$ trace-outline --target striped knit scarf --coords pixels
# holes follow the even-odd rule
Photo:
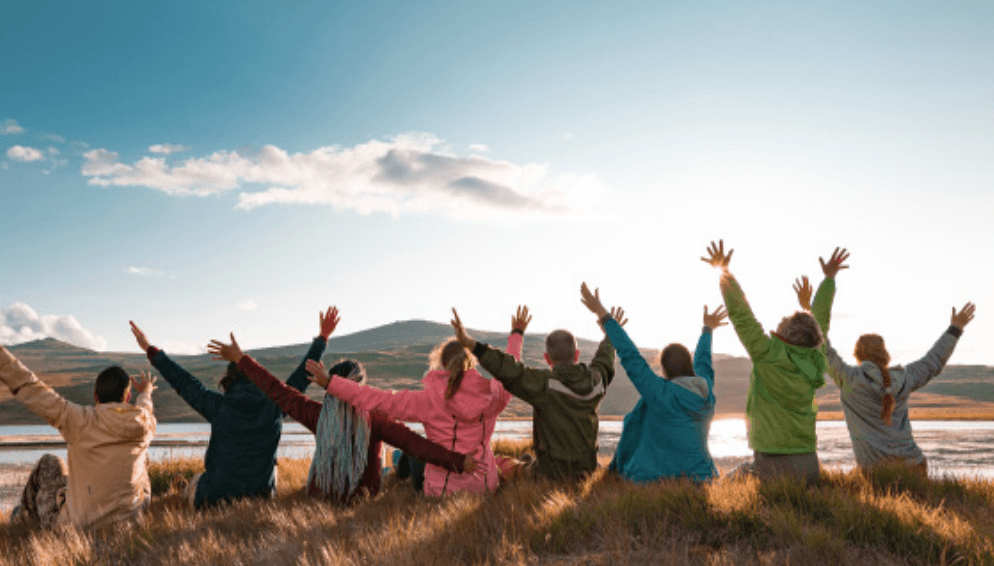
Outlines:
[[[368,462],[368,452],[371,433],[369,416],[368,412],[360,410],[326,393],[324,397],[315,435],[316,446],[308,476],[308,484],[318,488],[323,496],[343,501],[353,494],[359,485]],[[356,371],[347,378],[358,382],[362,376]]]

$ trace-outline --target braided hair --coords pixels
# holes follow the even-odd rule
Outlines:
[[[888,367],[891,359],[882,337],[875,334],[866,334],[859,338],[855,346],[854,355],[859,362],[868,361],[878,366],[883,377],[885,393],[881,409],[881,418],[887,425],[891,425],[891,417],[896,403],[891,388],[892,384],[890,372]]]

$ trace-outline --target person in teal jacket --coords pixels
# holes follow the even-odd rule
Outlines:
[[[654,373],[618,321],[612,319],[601,303],[597,289],[592,295],[585,283],[581,286],[582,302],[602,320],[605,332],[618,353],[623,367],[641,396],[633,410],[626,415],[620,440],[609,468],[627,479],[637,482],[648,482],[663,478],[688,478],[698,482],[706,481],[718,475],[707,445],[710,426],[714,413],[715,404],[711,346],[712,331],[725,323],[726,314],[721,307],[710,315],[704,306],[704,326],[693,361],[687,348],[680,344],[669,344],[660,355],[664,378]]]
[[[716,246],[713,241],[708,250],[710,257],[701,259],[712,266],[722,268],[720,286],[731,321],[753,364],[747,396],[746,419],[749,444],[754,453],[753,471],[763,481],[785,476],[813,485],[820,479],[815,430],[817,407],[814,401],[815,391],[825,384],[826,361],[824,350],[824,333],[827,326],[831,299],[816,299],[817,304],[827,306],[813,313],[799,311],[781,320],[776,331],[767,336],[756,319],[739,285],[728,269],[733,250],[725,254],[722,241]],[[820,259],[826,279],[818,289],[819,294],[829,293],[834,296],[834,278],[838,271],[848,267],[842,264],[848,257],[846,250],[837,248],[827,263]]]

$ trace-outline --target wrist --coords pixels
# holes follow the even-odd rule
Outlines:
[[[512,328],[511,334],[519,334],[523,336],[525,332],[525,328],[519,328],[515,327],[516,328]]]

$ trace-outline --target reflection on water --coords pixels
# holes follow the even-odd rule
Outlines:
[[[931,473],[994,478],[994,421],[915,421],[913,425],[917,442],[927,456]],[[0,463],[23,464],[34,463],[43,453],[54,453],[64,457],[66,452],[56,429],[43,425],[0,426]],[[150,458],[154,461],[175,458],[203,458],[211,427],[203,423],[181,424],[158,424],[154,445],[149,450]],[[713,421],[708,445],[720,469],[724,470],[752,455],[746,440],[745,422],[739,418]],[[823,466],[847,469],[855,465],[851,444],[844,421],[827,421],[817,423],[818,453]],[[314,436],[299,423],[286,423],[279,450],[279,457],[304,458],[313,454]],[[618,442],[622,427],[622,421],[600,421],[600,455],[609,456],[613,454]],[[532,429],[531,420],[517,421],[497,421],[494,438],[530,438]],[[51,447],[25,447],[30,442],[52,443]],[[423,434],[423,426],[412,423],[411,428]]]

